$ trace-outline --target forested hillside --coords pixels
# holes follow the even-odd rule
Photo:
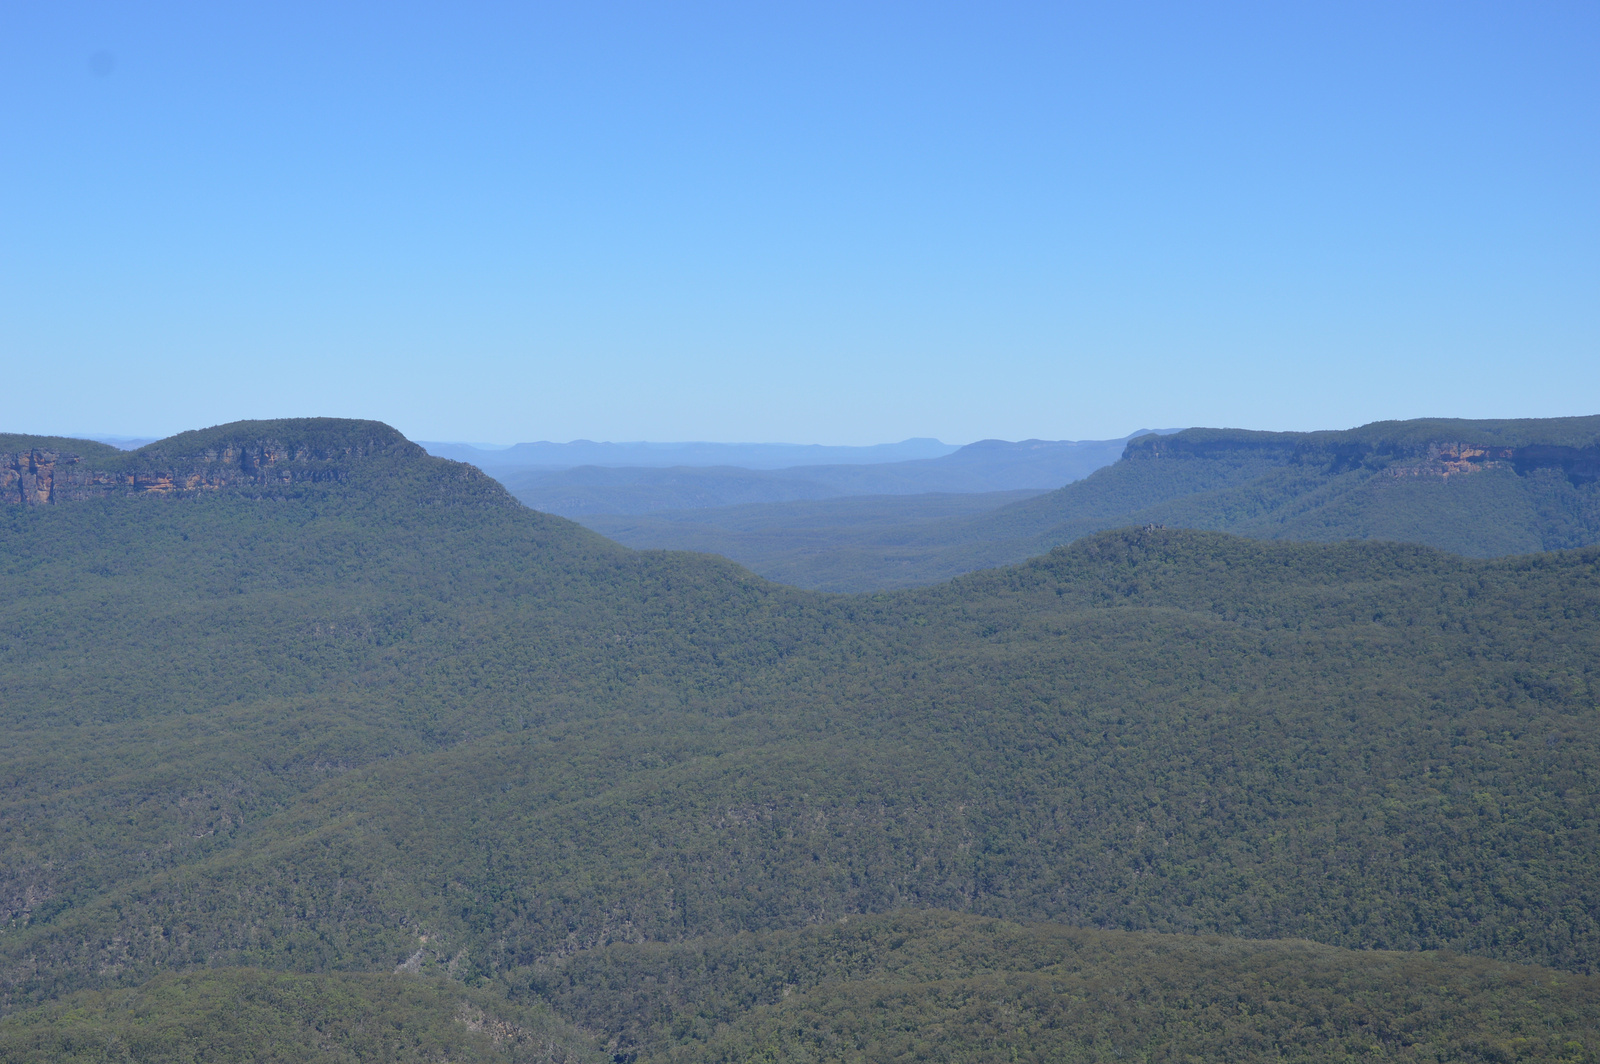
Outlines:
[[[614,1032],[607,1045],[614,1055],[664,1061],[956,1060],[982,1062],[1133,1059],[1230,1061],[1425,1060],[1584,1060],[1595,1056],[1598,978],[1448,955],[1339,950],[1300,941],[1266,941],[1084,930],[1056,925],[1020,925],[952,914],[903,912],[886,916],[846,919],[800,931],[673,943],[616,946],[583,955],[546,976],[539,987],[564,1011],[596,1029]]]
[[[601,1064],[608,1061],[593,1037],[554,1017],[544,1005],[516,1006],[498,994],[469,988],[449,978],[346,973],[316,975],[243,969],[202,969],[157,977],[135,988],[78,994],[37,1009],[0,1017],[0,1060],[12,1064],[66,1064],[234,1062],[285,1064],[437,1064]]]
[[[972,570],[1015,563],[1104,529],[1151,524],[1220,531],[1256,538],[1335,542],[1351,538],[1415,542],[1477,558],[1600,544],[1600,417],[1510,421],[1423,420],[1379,423],[1341,432],[1273,433],[1202,429],[1130,440],[1121,460],[1056,491],[973,516],[860,528],[840,524],[821,530],[803,527],[788,535],[746,528],[737,510],[684,515],[677,520],[585,518],[593,527],[635,548],[691,549],[724,554],[774,579],[820,590],[865,591],[930,584]]]
[[[1085,930],[1053,924],[1022,925],[948,913],[903,911],[768,934],[603,947],[542,971],[533,989],[574,1022],[562,1021],[541,1001],[523,1005],[444,977],[404,975],[320,975],[229,968],[160,976],[135,989],[84,993],[0,1019],[0,1060],[15,1062],[269,1060],[289,1062],[434,1061],[575,1064],[604,1061],[1092,1061],[1120,1059],[1262,1061],[1591,1061],[1600,1057],[1600,978],[1452,955],[1342,950],[1310,943]]]
[[[870,1041],[888,1014],[858,1004],[877,994],[907,1017],[938,1016],[949,1053],[1102,1053],[1078,1008],[1087,1000],[1111,1039],[1242,1059],[1295,1029],[1306,1060],[1355,1030],[1399,1059],[1591,1059],[1599,950],[1600,550],[1476,561],[1402,543],[1275,544],[1178,529],[1108,531],[1019,566],[893,595],[826,596],[768,583],[715,557],[625,550],[562,519],[526,510],[474,468],[434,458],[373,423],[280,422],[228,425],[119,455],[8,436],[17,502],[0,510],[3,763],[0,1001],[9,1013],[0,1059],[38,1059],[63,1023],[115,1037],[135,987],[149,1002],[187,993],[172,973],[246,968],[203,993],[243,994],[262,969],[304,974],[330,995],[334,973],[393,973],[446,996],[391,1007],[454,1016],[451,986],[580,1024],[609,1048],[681,1059],[789,1058],[822,1028]],[[610,965],[664,964],[627,982],[665,987],[721,950],[812,950],[795,931],[911,907],[1008,920],[1004,961],[949,971],[972,984],[951,998],[932,969],[862,968],[871,985],[839,991],[846,970],[798,958],[794,996],[776,1002],[708,983],[706,1006],[734,1010],[690,1037],[647,1000],[619,1019]],[[1105,938],[1103,968],[1062,969],[1068,927],[1308,941],[1350,950],[1456,950],[1383,962],[1302,945],[1253,953],[1207,939],[1169,947]],[[1161,1033],[1102,988],[1164,978],[1148,948],[1185,957],[1162,990]],[[1272,1003],[1255,1025],[1228,1020],[1253,993]],[[1345,985],[1366,987],[1359,1012],[1327,1012]],[[986,926],[949,915],[939,934],[982,937]],[[874,923],[892,944],[924,934]]]
[[[828,591],[852,589],[878,590],[898,580],[897,568],[908,565],[915,576],[921,559],[920,538],[941,532],[952,519],[969,519],[1044,493],[1036,491],[875,496],[871,495],[658,512],[637,515],[591,514],[573,518],[588,528],[624,545],[671,543],[670,549],[723,555],[751,567],[775,582]]]

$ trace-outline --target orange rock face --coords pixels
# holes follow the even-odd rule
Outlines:
[[[1430,445],[1426,456],[1414,462],[1394,464],[1385,470],[1389,476],[1438,476],[1447,478],[1453,475],[1463,475],[1498,467],[1505,467],[1516,458],[1514,447],[1488,448],[1456,442],[1444,442]]]
[[[292,449],[269,440],[245,445],[231,445],[212,451],[161,459],[158,464],[131,458],[120,468],[96,468],[80,455],[37,448],[0,455],[0,501],[11,505],[34,506],[99,497],[109,494],[179,496],[234,486],[281,487],[300,482],[341,479],[340,461],[364,457],[358,447],[334,455]]]

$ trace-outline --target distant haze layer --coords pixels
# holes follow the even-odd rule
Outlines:
[[[942,457],[961,448],[932,438],[912,438],[898,442],[866,446],[840,446],[782,443],[640,442],[598,442],[581,439],[565,443],[543,441],[523,443],[500,449],[464,443],[418,441],[433,456],[468,462],[485,469],[527,468],[566,469],[581,466],[624,467],[730,466],[752,469],[774,469],[823,464],[871,464]]]

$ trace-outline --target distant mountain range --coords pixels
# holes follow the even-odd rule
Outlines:
[[[869,464],[935,458],[957,451],[960,447],[929,438],[912,438],[896,443],[865,446],[837,446],[776,443],[649,442],[600,442],[580,440],[563,443],[541,441],[496,448],[464,443],[420,441],[419,445],[432,455],[470,463],[488,471],[519,469],[561,470],[582,466],[660,468],[682,466],[729,466],[750,469],[778,469],[804,465],[835,464]]]
[[[810,501],[851,496],[1042,491],[1072,482],[1118,459],[1130,437],[1105,441],[979,441],[938,457],[889,462],[806,465],[780,469],[754,469],[725,465],[706,467],[683,465],[668,468],[584,466],[559,471],[493,467],[488,470],[522,501],[534,509],[576,518],[597,514],[635,514],[762,503]],[[1012,500],[996,499],[993,505]]]
[[[1131,439],[1118,461],[1055,491],[983,512],[862,527],[814,510],[786,525],[784,513],[754,514],[747,508],[633,516],[584,516],[583,523],[630,546],[700,550],[725,555],[773,579],[822,590],[861,590],[929,584],[972,570],[1016,562],[1102,529],[1152,524],[1229,532],[1256,538],[1322,541],[1377,539],[1415,542],[1478,558],[1600,543],[1600,417],[1498,421],[1432,419],[1377,423],[1347,431],[1279,433],[1201,428]]]
[[[158,437],[136,437],[113,435],[91,435],[86,438],[115,447],[120,450],[131,451],[157,441]]]

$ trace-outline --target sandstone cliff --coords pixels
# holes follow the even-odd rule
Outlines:
[[[1334,474],[1361,469],[1396,477],[1464,475],[1495,468],[1510,469],[1521,477],[1538,470],[1557,469],[1575,486],[1600,480],[1600,417],[1511,421],[1466,421],[1441,419],[1380,423],[1340,432],[1281,433],[1234,430],[1194,429],[1166,436],[1146,436],[1130,441],[1123,455],[1125,459],[1204,458],[1247,457],[1316,468]]]
[[[0,500],[9,505],[35,506],[93,498],[112,494],[181,496],[227,489],[274,495],[295,485],[342,480],[356,461],[381,456],[420,456],[424,453],[392,428],[377,422],[336,419],[290,419],[278,421],[242,422],[181,434],[125,454],[88,441],[12,436],[0,437],[0,468]]]

